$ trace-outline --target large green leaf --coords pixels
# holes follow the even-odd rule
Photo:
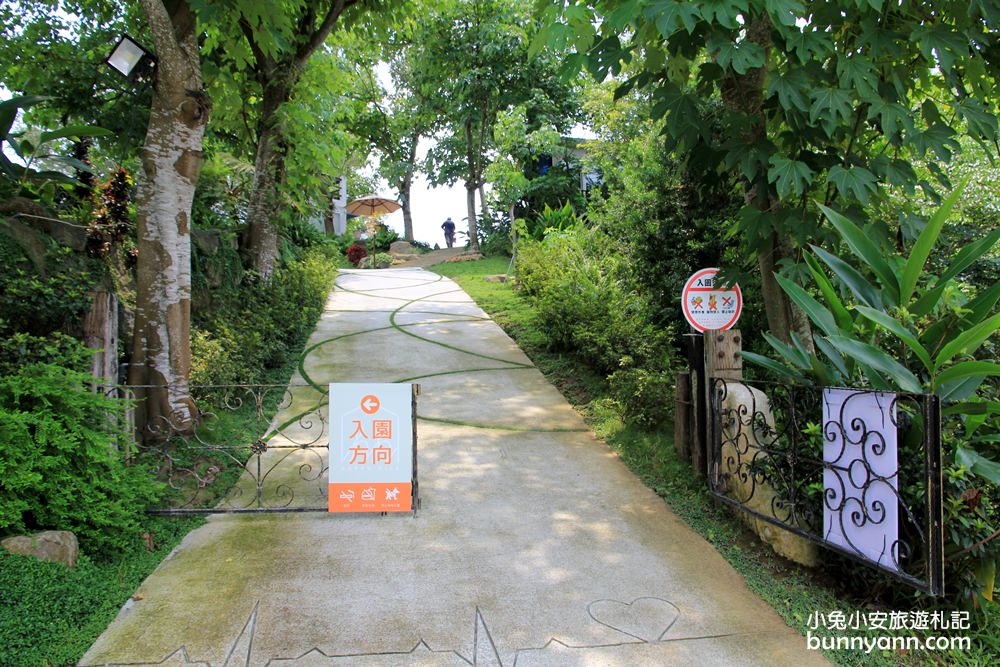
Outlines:
[[[969,469],[974,473],[995,484],[1000,485],[1000,463],[991,460],[984,457],[977,452],[960,444],[956,448],[956,462],[964,466]]]
[[[766,53],[761,46],[747,40],[736,42],[724,35],[717,38],[709,39],[706,44],[708,51],[714,55],[715,61],[720,67],[727,68],[731,67],[737,74],[743,75],[752,69],[761,68],[766,63]]]
[[[801,196],[812,182],[813,172],[804,162],[794,160],[778,155],[773,155],[769,160],[768,181],[775,184],[779,198],[784,198],[793,193],[797,196]]]
[[[804,253],[803,258],[808,268],[830,309],[839,328],[846,331],[852,330],[853,319],[839,297],[836,290],[821,268],[817,259],[810,253]]]
[[[789,296],[823,332],[828,335],[837,335],[839,331],[832,313],[824,307],[801,287],[790,280],[776,273],[775,278],[782,288]]]
[[[832,134],[832,130],[841,122],[848,119],[852,111],[852,101],[850,92],[844,89],[836,88],[817,87],[811,92],[810,96],[813,101],[809,113],[809,119],[811,123],[821,123],[827,131],[827,134]]]
[[[935,390],[935,394],[939,397],[942,402],[957,401],[963,401],[968,399],[973,396],[985,379],[984,375],[973,375],[939,385]]]
[[[767,357],[744,350],[741,354],[744,359],[769,370],[785,378],[798,383],[809,383],[807,378],[801,374],[778,362]]]
[[[884,312],[864,306],[858,305],[854,310],[894,334],[910,348],[928,371],[933,371],[933,366],[929,353],[919,341],[916,333],[912,332],[899,322]]]
[[[870,196],[877,191],[877,179],[870,171],[864,168],[855,166],[845,168],[840,165],[835,165],[828,171],[827,182],[835,185],[840,196],[845,199],[852,197],[864,205],[868,203]]]
[[[980,376],[986,377],[995,376],[1000,376],[1000,364],[984,361],[966,361],[954,365],[946,369],[936,376],[935,380],[939,386],[964,378]]]
[[[883,251],[859,228],[851,221],[840,213],[820,204],[819,207],[834,226],[857,257],[863,261],[879,278],[891,304],[899,305],[899,284],[894,272],[885,258]]]
[[[972,354],[990,337],[1000,328],[1000,312],[991,317],[973,326],[959,334],[942,348],[936,357],[934,370],[938,369],[958,354]]]
[[[852,374],[848,363],[840,353],[823,337],[818,335],[814,335],[814,341],[817,347],[831,362],[843,378],[839,381],[845,384],[849,382]],[[853,366],[853,362],[849,365]]]
[[[45,143],[56,139],[65,138],[74,138],[107,136],[113,134],[111,131],[103,128],[81,125],[74,125],[51,131],[42,132],[40,136],[40,143]]]
[[[809,84],[809,79],[802,68],[795,68],[780,75],[774,74],[768,77],[768,98],[776,95],[782,107],[786,109],[797,109],[805,113],[809,108],[809,102],[804,93]]]
[[[954,414],[1000,414],[1000,401],[972,401],[956,403],[944,407],[941,412],[943,416],[948,416]]]
[[[965,307],[970,311],[968,317],[973,321],[981,320],[989,313],[993,310],[1000,298],[1000,280],[988,288],[982,291],[970,302]]]
[[[768,343],[786,360],[799,369],[807,371],[811,369],[811,363],[808,354],[795,346],[785,343],[766,331],[763,336]]]
[[[948,270],[938,278],[933,289],[925,293],[909,311],[918,316],[923,316],[931,312],[938,303],[949,280],[953,278],[970,266],[983,255],[991,250],[1000,240],[1000,227],[986,236],[967,245],[951,259]]]
[[[746,0],[703,0],[700,4],[700,13],[709,24],[714,22],[726,28],[733,30],[740,28],[740,19],[748,10]]]
[[[840,258],[814,245],[810,248],[834,273],[851,291],[860,302],[874,308],[879,309],[883,308],[883,302],[879,290],[874,286],[852,266]]]
[[[866,56],[856,54],[850,56],[837,58],[836,68],[839,80],[845,83],[857,93],[859,97],[865,100],[881,99],[877,91],[879,77],[872,62]]]
[[[910,301],[921,273],[941,230],[964,189],[960,187],[955,189],[939,207],[922,231],[915,243],[900,278],[900,304],[906,306]]]
[[[890,377],[899,389],[907,392],[921,393],[923,389],[918,379],[906,368],[882,350],[871,345],[857,340],[841,336],[832,336],[827,339],[842,353],[853,357],[858,361]]]
[[[0,139],[7,139],[11,128],[16,118],[19,109],[26,108],[54,98],[47,96],[18,96],[0,102]]]

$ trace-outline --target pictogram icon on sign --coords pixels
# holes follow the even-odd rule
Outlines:
[[[380,401],[375,395],[366,395],[361,401],[361,409],[367,414],[373,414],[379,410],[380,406]]]

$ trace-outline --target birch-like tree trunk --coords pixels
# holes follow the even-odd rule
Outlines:
[[[194,419],[195,409],[189,393],[191,354],[189,330],[191,285],[190,248],[190,209],[202,162],[202,140],[208,116],[208,106],[203,92],[195,20],[186,1],[172,2],[169,10],[161,0],[140,0],[153,35],[158,62],[148,129],[141,154],[142,171],[136,195],[138,261],[135,325],[129,379],[131,385],[156,385],[138,392],[137,425],[147,433],[166,428],[188,429]]]

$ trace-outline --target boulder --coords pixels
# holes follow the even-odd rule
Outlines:
[[[474,261],[483,259],[484,257],[481,253],[468,251],[446,259],[445,262],[455,262]]]
[[[416,260],[420,258],[420,255],[412,253],[408,253],[398,254],[392,253],[393,259],[393,264],[399,263],[403,263]]]
[[[77,539],[74,533],[67,531],[45,531],[36,534],[11,537],[3,540],[0,545],[10,553],[32,556],[42,560],[59,562],[69,567],[74,567],[79,555],[79,548]]]
[[[413,247],[409,242],[402,240],[398,240],[390,244],[389,253],[393,255],[408,254],[413,254]]]
[[[766,423],[766,429],[757,427],[749,428],[740,423],[740,416],[733,419],[722,418],[723,440],[718,464],[726,493],[747,508],[797,528],[802,528],[793,517],[779,516],[775,509],[783,506],[783,500],[770,481],[752,473],[747,461],[761,462],[767,455],[763,450],[767,447],[757,439],[760,432],[775,432],[775,421],[768,397],[758,389],[736,382],[728,382],[722,407],[724,415],[757,415]],[[816,567],[819,563],[819,549],[817,545],[791,532],[748,513],[739,514],[752,530],[779,555],[807,567]]]
[[[190,228],[190,234],[192,243],[204,254],[209,255],[213,255],[220,249],[221,243],[220,233],[196,228]]]
[[[82,251],[86,248],[87,240],[87,227],[61,220],[45,208],[34,202],[22,197],[15,197],[0,203],[0,216],[23,222],[36,229],[41,230],[61,243],[69,246],[77,251]]]

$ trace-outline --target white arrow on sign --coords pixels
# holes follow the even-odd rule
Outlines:
[[[367,414],[372,414],[378,411],[380,407],[380,401],[375,395],[366,395],[361,402],[361,409]]]

